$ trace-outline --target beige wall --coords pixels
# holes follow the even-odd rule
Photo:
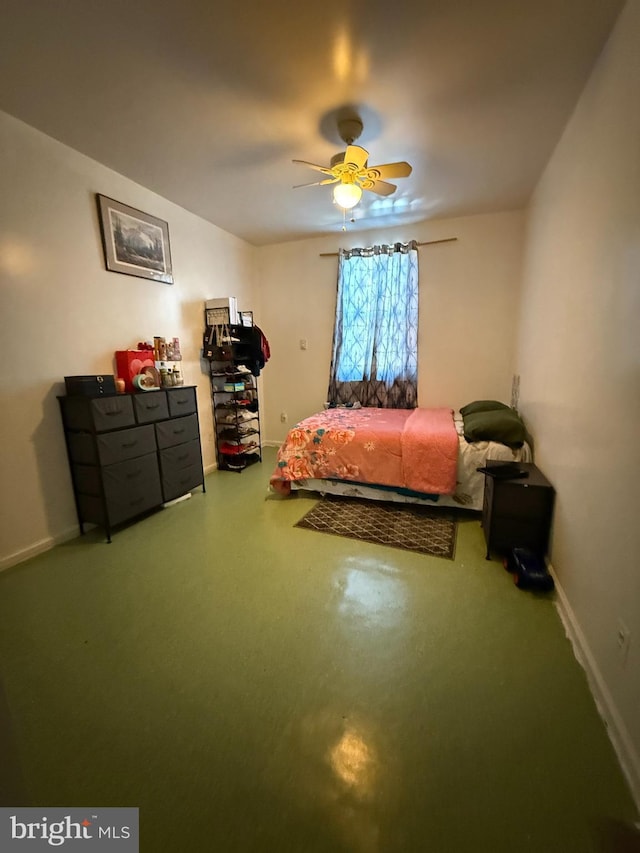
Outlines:
[[[428,222],[397,229],[335,236],[262,247],[258,253],[258,278],[260,285],[263,329],[272,344],[273,356],[264,374],[265,398],[263,436],[268,442],[281,442],[289,425],[321,408],[327,394],[336,293],[337,257],[319,257],[319,253],[350,247],[413,239],[424,241],[456,236],[457,242],[420,247],[419,366],[419,405],[458,407],[476,398],[497,398],[509,402],[514,360],[515,320],[519,296],[523,240],[523,215],[520,211],[498,214]],[[307,350],[300,350],[300,339],[307,339]],[[287,424],[280,421],[282,411],[288,415]]]
[[[522,410],[536,438],[537,462],[558,489],[552,560],[566,598],[566,610],[573,631],[583,638],[583,652],[640,804],[640,486],[640,108],[640,2],[630,0],[599,61],[537,189],[530,212],[519,342]],[[631,643],[626,659],[617,646],[620,619],[631,632]]]
[[[286,411],[289,425],[320,407],[326,396],[335,300],[336,258],[318,258],[318,252],[373,242],[458,236],[458,242],[421,248],[420,362],[420,404],[458,406],[479,395],[508,399],[514,354],[514,326],[522,250],[523,216],[518,212],[429,223],[398,231],[375,231],[356,237],[350,234],[256,249],[6,114],[0,113],[2,204],[0,214],[1,341],[11,358],[0,379],[5,416],[0,454],[3,487],[0,508],[0,566],[7,566],[76,532],[77,528],[56,395],[62,392],[64,375],[114,372],[113,352],[158,334],[181,337],[186,382],[198,385],[205,467],[215,464],[208,380],[199,358],[204,298],[235,294],[240,308],[251,309],[270,342],[273,355],[262,376],[263,438],[277,443],[286,433],[279,412]],[[175,284],[171,286],[105,271],[95,204],[96,191],[166,219],[169,224]],[[307,338],[308,350],[299,349],[299,339]]]
[[[10,564],[78,530],[77,526],[56,395],[63,392],[64,375],[114,373],[113,353],[156,335],[179,336],[183,347],[185,382],[197,385],[206,467],[214,463],[209,387],[199,359],[205,298],[235,294],[241,308],[254,307],[252,283],[255,249],[197,217],[7,115],[0,112],[0,335],[3,369],[0,375],[2,399],[2,440],[0,444],[0,566]],[[170,285],[105,271],[94,195],[97,191],[167,220],[169,226],[175,285]]]

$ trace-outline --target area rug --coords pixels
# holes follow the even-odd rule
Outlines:
[[[359,500],[350,498],[325,496],[294,526],[312,530],[449,559],[454,559],[457,527],[456,521],[449,513],[416,505]]]

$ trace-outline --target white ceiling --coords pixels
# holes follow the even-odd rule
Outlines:
[[[0,108],[256,246],[340,231],[342,214],[331,202],[331,187],[291,188],[323,176],[291,161],[295,157],[326,165],[334,153],[344,149],[336,130],[335,113],[341,106],[356,105],[365,125],[358,143],[370,151],[370,165],[408,159],[414,170],[386,200],[365,192],[353,230],[524,206],[547,161],[623,3],[619,0],[400,0],[393,2],[232,2],[205,0],[4,0],[0,38]]]

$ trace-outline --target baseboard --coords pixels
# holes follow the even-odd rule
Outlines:
[[[75,538],[80,535],[78,526],[74,525],[56,536],[47,537],[27,547],[5,557],[0,558],[0,571],[10,568],[31,558],[49,550],[57,545]]]
[[[602,718],[623,772],[628,782],[633,799],[640,815],[640,760],[626,726],[617,709],[614,701],[563,589],[551,564],[549,568],[554,580],[557,594],[556,607],[577,660],[585,671],[590,689],[598,710]]]
[[[79,536],[80,532],[78,526],[76,525],[55,536],[47,537],[33,544],[26,548],[4,557],[0,557],[0,572],[13,567],[39,554],[47,551],[56,546]],[[165,508],[191,496],[190,492],[189,494],[163,505]],[[217,465],[215,463],[204,469],[205,475],[217,469]]]
[[[267,440],[263,440],[262,442],[262,446],[265,446],[278,448],[282,445],[282,441]]]

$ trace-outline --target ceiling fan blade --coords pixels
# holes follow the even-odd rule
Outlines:
[[[391,178],[408,177],[412,171],[412,165],[404,161],[369,167],[366,171],[367,177],[372,180]]]
[[[349,145],[346,150],[344,158],[344,166],[351,164],[355,166],[357,171],[360,171],[365,165],[369,156],[369,152],[359,146],[353,145]]]
[[[291,162],[305,165],[313,169],[321,172],[325,174],[332,174],[332,170],[330,168],[324,167],[307,161],[295,159]]]
[[[396,185],[382,181],[376,180],[375,181],[369,180],[365,180],[361,185],[364,190],[367,190],[382,196],[387,196],[392,194],[397,189]]]
[[[335,183],[339,181],[339,178],[335,178],[331,177],[333,178],[328,178],[320,181],[302,184],[300,185],[294,185],[293,188],[301,188],[305,187],[325,185]]]

